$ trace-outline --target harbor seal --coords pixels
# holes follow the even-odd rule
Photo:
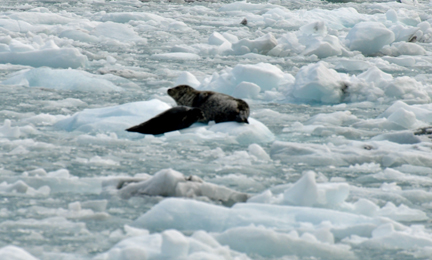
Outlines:
[[[168,89],[167,93],[176,101],[177,105],[188,106],[201,109],[204,115],[203,119],[198,120],[199,122],[206,123],[210,121],[214,121],[217,123],[231,121],[236,121],[242,123],[248,123],[248,119],[250,111],[248,104],[244,101],[225,94],[209,91],[199,91],[187,85],[179,85],[173,88]]]
[[[144,134],[151,134],[156,135],[161,134],[172,131],[183,129],[188,127],[194,123],[200,120],[204,120],[204,115],[201,109],[197,108],[190,107],[184,106],[178,106],[167,110],[144,122],[138,125],[126,129],[126,131],[133,132],[138,132]]]

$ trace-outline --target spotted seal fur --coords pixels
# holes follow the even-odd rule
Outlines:
[[[230,121],[234,121],[242,123],[248,123],[248,119],[250,112],[248,104],[244,101],[225,94],[211,91],[199,91],[187,85],[178,85],[178,86],[168,89],[167,93],[176,101],[177,105],[183,106],[187,106],[201,109],[204,115],[204,118],[198,120],[199,122],[206,123],[210,121],[214,121],[217,123]]]

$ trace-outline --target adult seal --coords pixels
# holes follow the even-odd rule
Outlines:
[[[144,134],[151,134],[156,135],[161,134],[172,131],[183,129],[188,127],[194,123],[200,120],[204,120],[204,115],[201,109],[197,108],[182,106],[178,106],[167,110],[148,120],[138,125],[126,129],[126,131],[133,132],[138,132]]]
[[[206,123],[210,121],[214,121],[217,123],[230,121],[234,121],[242,123],[248,123],[248,119],[250,112],[248,104],[244,101],[225,94],[209,91],[199,91],[187,85],[181,85],[168,89],[167,93],[176,101],[177,105],[183,106],[187,106],[201,109],[204,115],[203,119],[198,120],[198,122]]]

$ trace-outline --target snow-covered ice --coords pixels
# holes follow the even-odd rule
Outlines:
[[[118,0],[34,1],[0,1],[0,260],[57,259],[429,259],[432,252],[432,106],[432,2],[419,0],[383,1],[212,1]],[[178,84],[187,84],[199,90],[217,91],[245,100],[251,108],[249,124],[233,122],[194,124],[188,128],[156,136],[125,132],[127,128],[139,124],[176,105],[166,90]]]

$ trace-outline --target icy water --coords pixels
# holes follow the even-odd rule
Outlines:
[[[3,1],[0,7],[0,259],[429,259],[432,254],[432,144],[428,128],[432,123],[432,1],[249,1],[198,1],[194,2],[81,0],[73,1]],[[196,124],[189,128],[156,137],[124,132],[126,128],[140,123],[175,105],[165,90],[178,84],[188,84],[198,89],[222,92],[246,100],[251,108],[250,124],[226,123]],[[131,182],[142,181],[136,190]]]

